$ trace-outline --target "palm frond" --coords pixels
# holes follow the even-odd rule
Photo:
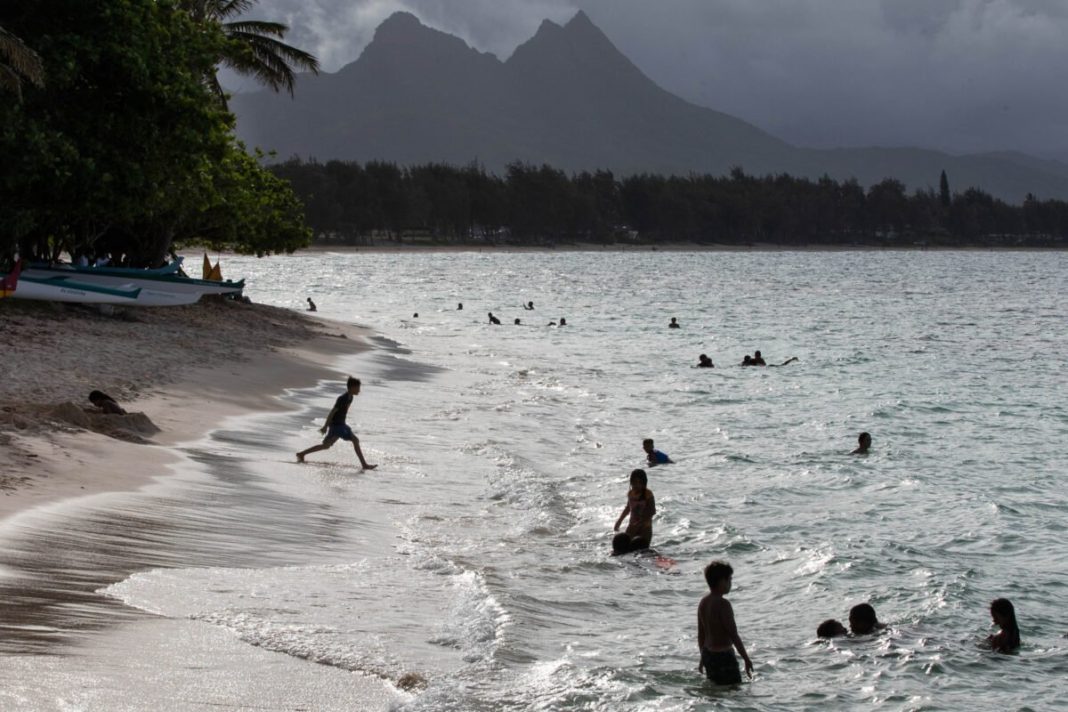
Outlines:
[[[231,37],[239,34],[243,35],[272,36],[282,39],[289,28],[286,24],[264,21],[238,21],[223,24],[223,29],[226,34]]]
[[[44,72],[43,65],[39,56],[16,36],[0,27],[0,65],[16,73],[16,79],[20,76],[36,86],[44,86]]]
[[[295,80],[294,67],[317,73],[319,68],[318,61],[313,55],[273,38],[255,34],[235,33],[230,38],[239,41],[239,51],[227,54],[224,58],[224,63],[239,73],[250,74],[275,91],[285,90],[293,96]]]
[[[18,74],[4,64],[0,64],[0,89],[9,91],[15,94],[21,102],[22,97],[21,88],[21,80]]]

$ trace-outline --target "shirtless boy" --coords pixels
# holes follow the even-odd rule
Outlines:
[[[747,677],[752,677],[753,665],[737,632],[732,605],[724,596],[731,591],[733,569],[728,563],[721,561],[712,561],[703,572],[711,592],[701,599],[698,609],[698,641],[701,658],[699,667],[713,683],[721,685],[737,684],[741,682],[741,676],[737,660],[732,651],[733,646],[744,660]]]

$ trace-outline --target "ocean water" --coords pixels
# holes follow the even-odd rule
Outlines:
[[[186,461],[142,492],[91,498],[20,517],[1,527],[0,588],[10,620],[0,641],[4,707],[75,709],[312,709],[491,710],[1068,709],[1068,576],[1066,572],[1068,386],[1068,254],[968,252],[691,253],[637,251],[573,253],[311,254],[269,259],[225,258],[226,273],[247,276],[253,300],[301,309],[310,295],[324,317],[371,327],[373,348],[340,364],[365,384],[349,415],[376,470],[362,473],[344,442],[296,466],[292,452],[318,441],[317,427],[344,385],[329,381],[279,395],[290,410],[229,421],[209,437],[182,447]],[[731,602],[757,674],[737,689],[710,688],[697,672],[696,605],[707,590],[701,570],[711,559],[728,559],[735,571]],[[647,471],[658,506],[653,545],[673,566],[640,557],[610,557],[610,538],[647,436],[676,461]],[[999,595],[1014,600],[1025,644],[1017,655],[995,655],[978,645],[991,631],[988,602]],[[816,625],[868,600],[889,629],[875,636],[817,641]],[[736,365],[757,348],[771,364],[798,357],[782,368],[748,369]],[[870,455],[849,456],[862,429],[874,435]],[[716,369],[693,369],[701,352],[712,356]],[[405,675],[421,682],[413,692],[394,688]],[[140,671],[123,678],[120,662]]]

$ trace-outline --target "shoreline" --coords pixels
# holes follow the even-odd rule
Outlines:
[[[1068,247],[1039,247],[947,246],[939,245],[906,247],[856,244],[850,245],[799,245],[793,246],[770,243],[735,244],[674,242],[657,244],[613,243],[566,243],[550,246],[404,243],[387,243],[372,245],[335,245],[313,244],[293,254],[356,253],[379,254],[434,253],[501,253],[505,254],[544,253],[627,252],[721,252],[737,253],[790,252],[810,253],[841,252],[1065,252]]]
[[[30,321],[36,329],[34,345],[10,348],[5,358],[7,372],[0,381],[0,444],[11,467],[0,478],[0,522],[36,508],[90,495],[139,489],[165,474],[167,465],[180,459],[173,446],[203,437],[231,416],[286,409],[278,397],[288,388],[312,385],[318,380],[343,376],[335,367],[338,358],[370,349],[365,329],[275,307],[223,302],[138,311],[131,316],[107,317],[86,309],[52,308],[31,302],[0,307],[0,327],[13,334],[26,329]],[[95,387],[117,398],[131,416],[95,415],[82,395]],[[210,334],[211,344],[181,334],[190,327]]]

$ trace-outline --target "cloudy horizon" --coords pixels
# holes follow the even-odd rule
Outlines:
[[[332,72],[357,59],[383,20],[398,10],[411,12],[427,25],[458,36],[472,46],[505,59],[547,19],[563,24],[581,9],[651,80],[688,101],[736,116],[797,145],[813,147],[912,146],[961,153],[1013,150],[1068,162],[1068,96],[1059,90],[1068,76],[1068,4],[1052,0],[843,0],[676,0],[655,4],[624,0],[262,0],[248,16],[285,22],[291,29],[287,40],[318,55],[325,71]]]

